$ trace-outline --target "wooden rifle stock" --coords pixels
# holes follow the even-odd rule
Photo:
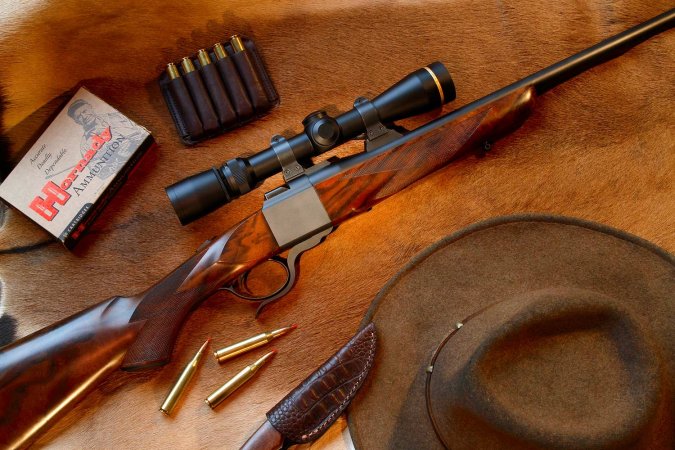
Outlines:
[[[0,448],[21,448],[29,445],[112,372],[119,368],[126,370],[141,370],[165,364],[169,361],[175,340],[184,321],[196,306],[220,287],[280,251],[261,213],[256,213],[219,238],[211,242],[166,277],[146,291],[136,296],[111,298],[0,349]]]
[[[201,250],[157,284],[138,296],[114,297],[45,329],[0,349],[0,447],[14,448],[27,446],[110,373],[116,369],[141,370],[165,364],[169,361],[175,340],[183,322],[197,305],[221,287],[230,284],[251,269],[292,246],[295,241],[280,247],[262,212],[258,211]],[[476,147],[483,147],[519,127],[533,108],[535,97],[580,72],[620,54],[640,42],[671,27],[675,21],[675,10],[671,10],[440,118],[378,148],[340,160],[306,175],[305,193],[308,185],[314,189],[333,226],[364,211]]]

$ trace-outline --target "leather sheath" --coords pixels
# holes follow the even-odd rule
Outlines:
[[[376,347],[376,337],[375,326],[371,323],[354,336],[349,342],[267,413],[268,422],[284,437],[286,445],[306,443],[318,439],[337,419],[345,410],[363,383],[374,362]]]

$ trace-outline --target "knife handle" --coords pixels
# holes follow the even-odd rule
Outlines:
[[[266,420],[249,438],[239,450],[277,450],[283,448],[284,439],[282,435]]]

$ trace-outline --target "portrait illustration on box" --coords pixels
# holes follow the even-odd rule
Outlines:
[[[83,130],[80,146],[80,155],[83,156],[91,149],[93,144],[109,133],[110,137],[105,136],[111,140],[110,150],[116,150],[102,153],[95,158],[94,162],[102,162],[96,176],[103,180],[118,172],[141,142],[145,139],[146,133],[144,129],[135,124],[118,112],[98,113],[90,103],[83,99],[76,99],[68,108],[67,114],[73,121],[81,126]]]

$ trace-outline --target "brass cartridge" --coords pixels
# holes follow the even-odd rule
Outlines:
[[[205,402],[213,409],[240,387],[253,377],[258,370],[278,351],[273,350],[266,354],[250,365],[246,367],[231,379],[205,399]]]
[[[166,70],[170,80],[177,79],[175,78],[180,78],[180,73],[178,69],[174,63],[169,63]]]
[[[295,329],[298,325],[295,324],[285,327],[266,333],[262,333],[214,352],[214,355],[217,361],[222,364],[224,362],[237,356],[264,345],[276,338],[282,336],[290,331]]]
[[[185,367],[169,392],[166,398],[160,407],[160,411],[166,415],[170,415],[180,399],[191,379],[192,379],[198,368],[199,364],[205,353],[210,340],[209,338],[200,348],[192,359]]]
[[[204,49],[200,49],[197,54],[199,62],[202,67],[212,63],[211,59],[208,53]]]
[[[189,57],[184,57],[181,62],[181,65],[185,73],[189,73],[195,71],[195,67],[193,62],[192,61]]]
[[[222,45],[221,43],[217,43],[213,46],[213,50],[215,55],[218,60],[227,58],[229,56],[228,55],[225,49]]]
[[[236,53],[241,52],[245,50],[244,44],[241,38],[237,35],[233,35],[230,39],[230,43],[231,43],[233,49]]]

